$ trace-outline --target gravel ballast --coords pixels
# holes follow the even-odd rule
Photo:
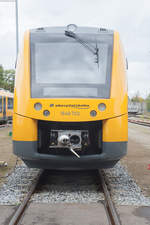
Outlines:
[[[0,189],[0,204],[3,205],[14,205],[19,204],[24,196],[28,191],[29,188],[31,184],[34,180],[36,176],[39,171],[38,169],[30,169],[24,164],[21,165],[16,167],[13,173],[8,177],[6,182],[4,184]]]
[[[100,191],[100,187],[97,181],[93,180],[90,175],[81,177],[72,175],[72,179],[68,179],[67,175],[64,179],[62,175],[57,177],[56,179],[55,175],[50,175],[50,178],[48,182],[41,182],[41,184],[38,188],[36,192],[32,197],[32,201],[40,203],[85,203],[98,202],[104,199],[103,195]],[[119,205],[150,206],[150,198],[146,198],[142,193],[140,188],[136,184],[132,177],[128,173],[126,169],[118,162],[113,169],[109,169],[105,170],[108,180],[114,202]],[[24,165],[17,166],[15,170],[8,178],[6,183],[1,187],[0,192],[0,204],[13,205],[19,204],[23,197],[27,192],[32,181],[33,182],[36,176],[39,171],[38,169],[30,169]],[[69,173],[72,174],[72,172]]]
[[[111,190],[112,197],[115,203],[119,205],[125,205],[144,206],[150,206],[150,197],[145,197],[142,192],[142,191],[139,186],[138,186],[134,180],[129,174],[125,167],[119,162],[115,165],[115,167],[114,168],[105,170],[105,174],[107,175],[108,182],[110,186]]]
[[[97,202],[103,200],[104,200],[104,196],[102,192],[100,192],[100,186],[98,177],[95,173],[94,171],[62,171],[58,172],[54,171],[56,172],[49,172],[49,174],[44,176],[49,178],[48,179],[46,178],[32,198],[32,200],[38,203],[42,202],[43,203],[86,203]]]

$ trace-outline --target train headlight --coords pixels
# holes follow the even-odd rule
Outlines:
[[[103,103],[101,103],[98,105],[98,109],[101,111],[105,111],[106,109],[106,105]]]
[[[91,116],[94,117],[98,114],[97,113],[95,110],[92,110],[90,113]]]
[[[44,110],[43,113],[44,116],[49,116],[50,114],[51,113],[47,110]]]
[[[35,103],[34,106],[35,110],[39,111],[40,110],[42,109],[42,104],[40,103]]]

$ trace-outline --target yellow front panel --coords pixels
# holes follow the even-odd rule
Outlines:
[[[26,116],[33,118],[44,120],[57,121],[89,121],[100,120],[111,117],[112,116],[113,108],[113,101],[106,99],[101,100],[99,99],[51,99],[53,100],[47,99],[31,99],[28,104],[27,107]],[[42,108],[39,112],[34,109],[34,103],[38,102],[42,103]],[[99,103],[105,103],[106,105],[106,110],[102,112],[98,108]],[[50,112],[50,116],[46,117],[42,114],[44,110],[49,110]],[[90,112],[91,110],[95,110],[97,112],[97,116],[93,117],[90,116]]]
[[[14,112],[26,116],[27,110],[27,105],[30,98],[30,52],[29,41],[30,39],[29,32],[26,32],[24,40],[24,43],[22,51],[20,52],[18,57],[16,75],[15,80],[14,99]]]
[[[15,114],[13,114],[13,140],[18,141],[36,141],[37,139],[37,121],[33,119],[28,118]]]
[[[119,111],[121,112],[120,115],[123,114],[127,113],[128,98],[127,87],[126,65],[126,61],[124,56],[124,52],[122,46],[119,36],[118,32],[114,32],[114,45],[113,54],[112,73],[110,98],[114,99],[114,115],[119,115]]]
[[[68,99],[35,99],[30,97],[30,37],[30,33],[26,32],[24,39],[23,51],[20,55],[18,62],[16,76],[15,87],[15,91],[14,112],[21,115],[31,118],[52,121],[75,121],[77,122],[82,121],[86,121],[103,120],[108,118],[112,118],[127,113],[127,98],[128,100],[127,92],[127,88],[126,75],[125,68],[124,55],[121,45],[118,33],[114,32],[113,60],[112,65],[112,73],[110,93],[110,99]],[[98,103],[105,103],[107,108],[103,113],[98,110]],[[43,105],[42,110],[38,111],[34,110],[34,103],[39,102]],[[84,109],[80,109],[79,107],[69,107],[68,105],[88,105],[88,107]],[[97,111],[97,116],[92,118],[90,115],[91,109]],[[47,117],[43,116],[43,110],[50,110],[50,116]],[[67,105],[67,106],[58,107],[55,105]],[[54,105],[52,108],[50,105]]]
[[[103,123],[103,141],[106,142],[121,142],[128,141],[128,114],[126,114],[112,119],[104,120]]]

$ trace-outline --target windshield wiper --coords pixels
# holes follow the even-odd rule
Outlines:
[[[96,47],[95,48],[88,43],[84,40],[83,40],[77,36],[74,32],[70,31],[67,31],[66,29],[65,34],[67,36],[73,38],[80,43],[91,52],[95,55],[96,55],[96,60],[95,61],[98,65],[99,68],[99,50],[97,46],[97,42],[96,45]]]

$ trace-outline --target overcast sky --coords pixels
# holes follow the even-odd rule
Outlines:
[[[150,91],[150,0],[128,0],[124,1],[118,0],[55,0],[19,0],[19,37],[21,42],[23,37],[23,33],[26,29],[44,26],[59,26],[73,23],[84,26],[92,26],[105,27],[119,31],[121,36],[125,51],[129,64],[128,77],[129,95],[132,96],[139,90],[142,96],[146,96]],[[4,0],[0,0],[0,63],[6,68],[14,68],[16,53],[15,44],[15,3],[9,2],[5,2]]]

